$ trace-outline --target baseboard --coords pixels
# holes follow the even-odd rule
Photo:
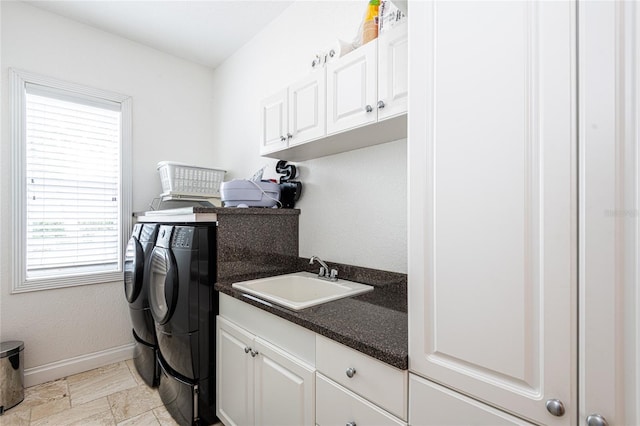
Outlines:
[[[76,374],[100,367],[133,358],[134,343],[117,347],[55,362],[32,368],[26,369],[24,373],[25,383],[25,387],[28,387]]]

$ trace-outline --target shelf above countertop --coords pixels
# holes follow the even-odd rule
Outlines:
[[[216,222],[221,215],[300,215],[300,209],[249,208],[221,207],[208,207],[194,206],[182,208],[150,211],[134,213],[134,217],[138,222],[147,223],[165,223],[186,222],[190,223],[195,222]]]
[[[407,138],[407,113],[374,123],[362,126],[300,144],[291,146],[282,150],[264,154],[261,156],[290,161],[303,161],[350,151]]]

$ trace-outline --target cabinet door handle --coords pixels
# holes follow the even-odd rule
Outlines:
[[[282,136],[281,135],[280,140],[283,142],[287,140],[287,138],[283,136]]]
[[[244,350],[245,354],[250,352],[251,351],[253,350],[249,347],[245,347]]]
[[[356,369],[351,367],[347,369],[346,372],[347,377],[352,378],[356,373]]]
[[[287,139],[291,139],[293,136],[291,133],[287,133]]]
[[[609,425],[607,421],[604,417],[599,414],[594,414],[589,415],[586,419],[586,422],[587,426],[607,426]]]
[[[561,400],[555,399],[549,399],[546,403],[546,407],[549,413],[555,416],[560,417],[564,415],[565,413],[565,409],[564,405]]]
[[[251,350],[251,356],[254,357],[260,353],[257,351]]]
[[[368,114],[369,113],[373,111],[373,109],[371,105],[366,105],[365,110]]]
[[[356,426],[356,422],[352,421],[347,423],[346,422],[346,426]]]
[[[381,109],[385,107],[385,105],[384,101],[380,100],[381,101],[378,101],[377,105],[378,109]]]

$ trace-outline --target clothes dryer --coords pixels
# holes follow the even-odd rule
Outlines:
[[[157,342],[153,318],[149,307],[148,288],[148,278],[145,274],[145,267],[148,263],[157,237],[158,224],[135,224],[125,252],[124,273],[124,283],[125,297],[129,304],[130,315],[133,327],[132,332],[135,341],[134,358],[134,364],[138,372],[148,386],[154,387],[158,385],[160,375],[159,364],[157,358]]]
[[[161,225],[155,247],[152,253],[148,269],[150,302],[151,310],[155,323],[158,344],[161,375],[159,391],[166,408],[180,424],[212,424],[218,421],[215,415],[215,329],[214,324],[218,309],[217,293],[213,288],[216,276],[216,224],[199,224],[186,226]]]

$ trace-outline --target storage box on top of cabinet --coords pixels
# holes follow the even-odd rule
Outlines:
[[[162,185],[163,195],[176,195],[206,197],[220,197],[219,189],[224,177],[226,171],[219,169],[199,167],[176,162],[161,161],[157,166],[158,172],[160,175]]]

